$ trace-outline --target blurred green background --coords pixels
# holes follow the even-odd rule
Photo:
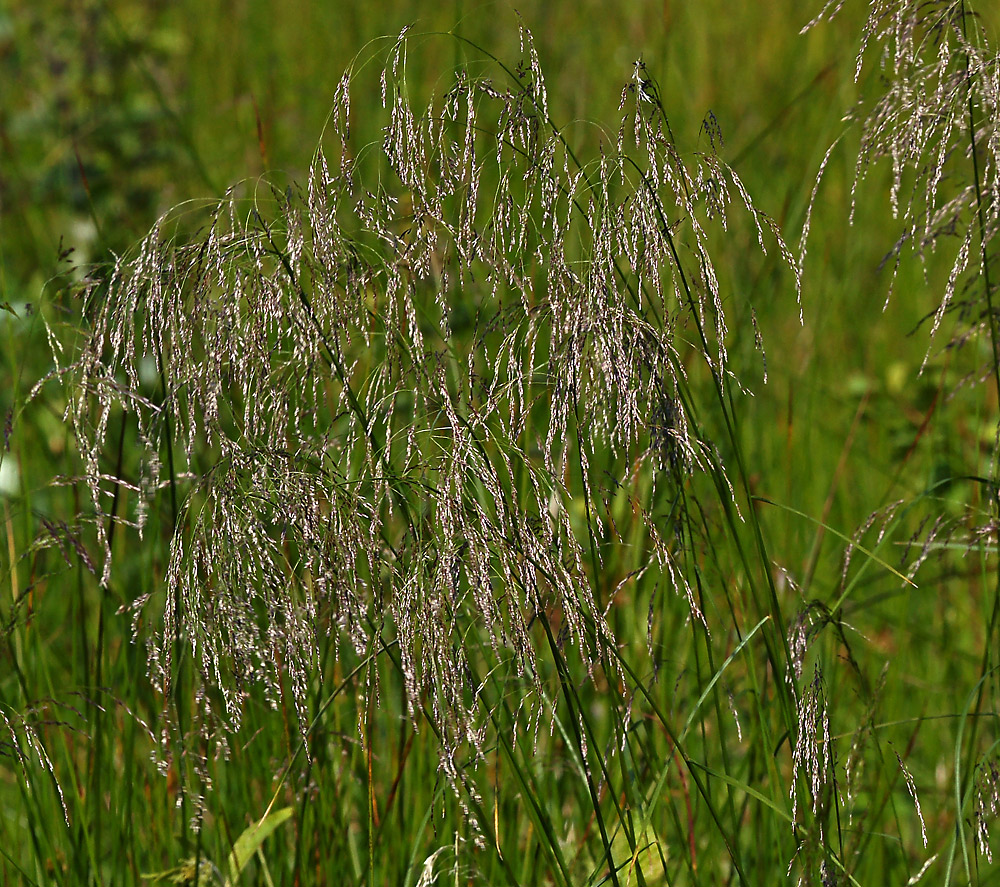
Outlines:
[[[9,300],[29,300],[55,266],[60,239],[77,250],[76,262],[99,260],[126,247],[147,230],[158,214],[185,200],[216,196],[233,183],[276,171],[301,179],[320,137],[335,85],[351,62],[364,64],[407,24],[417,33],[454,30],[505,60],[516,57],[518,16],[510,4],[286,3],[30,3],[13,0],[0,15],[0,66],[6,85],[1,101],[4,290]],[[615,131],[620,90],[640,57],[661,83],[677,136],[693,150],[703,116],[712,109],[721,123],[729,158],[743,159],[751,186],[765,186],[772,214],[781,217],[795,210],[840,115],[853,101],[850,77],[857,22],[845,18],[799,38],[809,10],[800,4],[773,2],[736,9],[725,3],[628,3],[615,10],[602,3],[526,3],[516,7],[536,41],[549,86],[553,118],[579,141]],[[476,53],[453,40],[430,37],[412,60],[411,82],[439,94],[447,89],[455,67],[476,62]],[[356,91],[353,123],[359,144],[377,136],[382,120],[374,77]]]

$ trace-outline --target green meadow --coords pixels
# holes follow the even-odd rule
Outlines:
[[[0,344],[0,885],[772,885],[994,884],[1000,785],[1000,587],[998,583],[1000,328],[1000,15],[988,3],[887,0],[859,3],[659,3],[383,4],[11,1],[0,20]]]

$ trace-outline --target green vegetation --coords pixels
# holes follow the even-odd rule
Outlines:
[[[5,446],[0,456],[0,870],[3,884],[678,884],[990,884],[997,879],[991,851],[1000,792],[1000,654],[997,252],[1000,164],[998,15],[960,2],[884,3],[812,23],[800,4],[634,4],[614,21],[603,4],[446,7],[423,19],[403,4],[323,12],[319,5],[122,3],[18,4],[0,15],[0,66],[16,88],[0,98],[0,292]]]

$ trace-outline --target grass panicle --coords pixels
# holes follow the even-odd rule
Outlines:
[[[366,46],[336,85],[319,146],[298,175],[274,171],[271,97],[252,94],[254,163],[262,171],[214,200],[178,203],[129,251],[109,232],[104,266],[76,265],[68,248],[36,308],[3,299],[0,331],[16,354],[51,353],[51,364],[13,363],[1,466],[16,466],[17,491],[4,499],[6,597],[1,610],[0,755],[11,763],[0,789],[0,871],[26,884],[429,884],[444,880],[512,885],[990,883],[997,807],[997,400],[1000,378],[992,279],[999,168],[996,41],[968,3],[873,0],[860,19],[830,0],[796,38],[792,87],[769,108],[732,110],[728,85],[694,116],[696,70],[733,61],[713,43],[617,64],[615,125],[579,124],[530,11],[497,51],[473,29],[432,34],[408,27]],[[201,138],[182,137],[199,184],[219,178]],[[107,205],[78,152],[79,177],[95,221]],[[147,78],[172,127],[181,126],[165,76]],[[858,55],[839,58],[855,23]]]

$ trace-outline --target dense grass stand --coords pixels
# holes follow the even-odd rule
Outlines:
[[[774,884],[990,883],[995,877],[989,834],[1000,797],[996,744],[998,594],[996,565],[998,360],[993,251],[1000,201],[1000,107],[995,34],[962,3],[875,2],[864,26],[855,77],[876,57],[878,92],[855,106],[785,207],[759,205],[710,111],[696,132],[675,134],[655,63],[636,61],[621,91],[619,126],[578,137],[554,118],[536,46],[525,25],[511,63],[457,33],[397,37],[365,51],[339,82],[321,143],[301,182],[272,175],[231,188],[219,202],[172,209],[134,249],[50,292],[34,322],[45,330],[55,365],[9,409],[7,445],[29,440],[46,410],[70,427],[75,473],[4,499],[10,596],[2,611],[9,678],[0,679],[0,715],[9,773],[0,784],[0,855],[5,883],[398,884]],[[879,381],[806,361],[838,260],[823,244],[873,240],[877,232],[844,233],[878,216],[887,185],[895,229],[883,251],[889,308],[846,323],[847,335],[894,342],[893,303],[924,321]],[[411,70],[443,42],[464,62],[429,88]],[[381,107],[359,106],[357,92],[378,61]],[[364,142],[352,130],[366,114],[380,121],[380,138]],[[796,254],[785,243],[790,215],[802,233]],[[839,187],[851,205],[839,218],[830,208]],[[821,30],[838,5],[830,2],[809,28]],[[64,620],[47,616],[59,588]]]

